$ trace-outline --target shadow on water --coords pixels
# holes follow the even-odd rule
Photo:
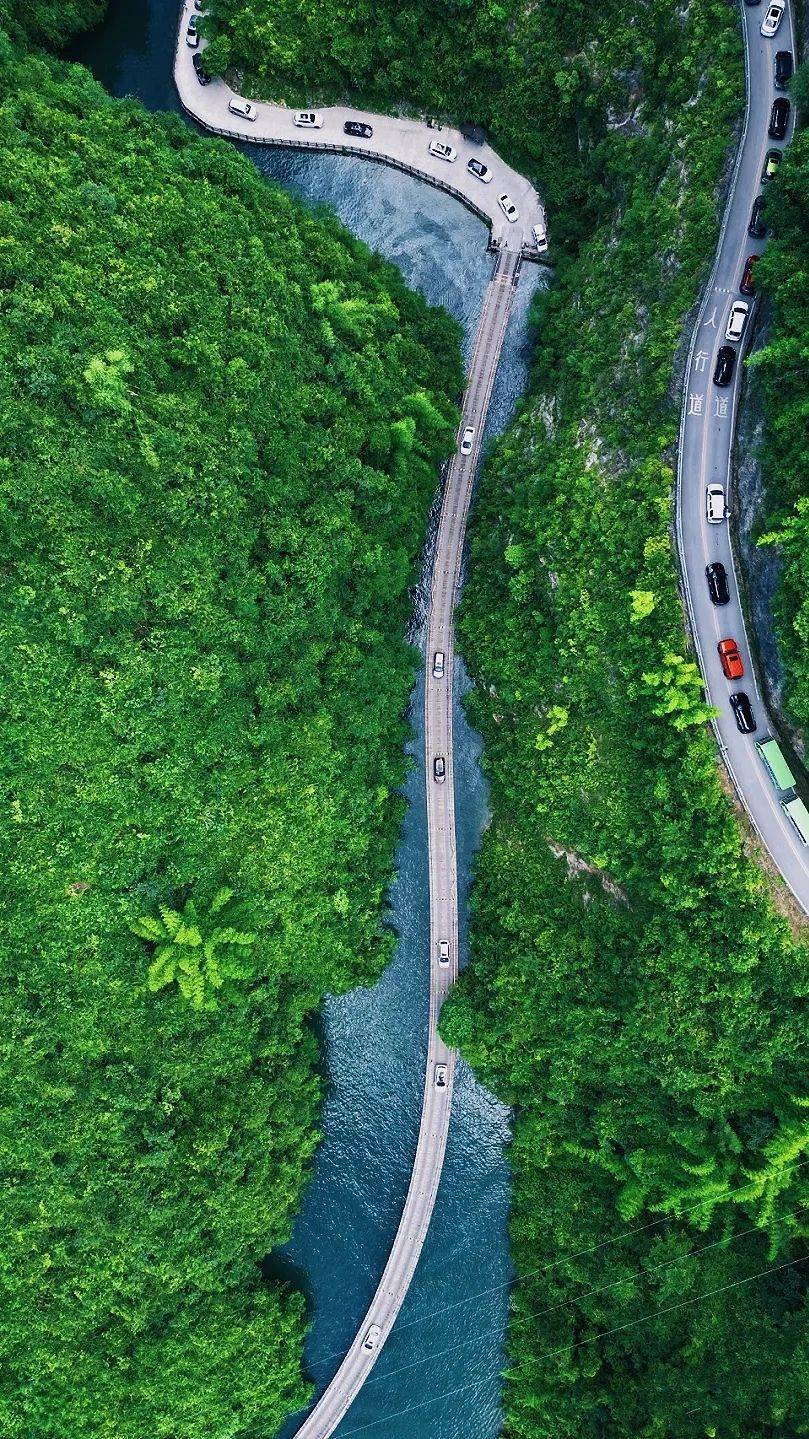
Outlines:
[[[263,1270],[304,1290],[312,1317],[305,1358],[319,1392],[328,1381],[356,1331],[383,1268],[400,1214],[416,1144],[427,1033],[429,922],[423,759],[423,676],[419,677],[411,697],[408,753],[414,762],[405,785],[407,803],[390,897],[390,921],[399,938],[394,958],[376,986],[326,1001],[322,1020],[327,1079],[322,1141],[289,1246],[267,1258]],[[509,1198],[508,1114],[461,1063],[439,1197],[423,1256],[396,1327],[363,1391],[336,1433],[346,1436],[357,1429],[389,1439],[494,1439],[500,1428],[500,1380],[510,1267],[506,1229]],[[492,264],[482,223],[448,197],[392,170],[348,157],[321,156],[244,145],[262,174],[295,191],[310,204],[329,204],[352,231],[399,266],[409,284],[451,312],[464,326],[467,356]],[[113,0],[105,24],[73,45],[70,57],[85,62],[114,94],[133,94],[151,108],[177,109],[170,66],[177,15],[176,0],[149,0],[140,6]],[[467,891],[473,859],[488,818],[488,794],[480,766],[481,740],[466,721],[461,702],[471,683],[459,664],[455,683],[454,720],[462,963],[467,962]],[[501,431],[525,382],[528,344],[527,310],[540,273],[525,266],[493,394],[487,434]],[[425,547],[425,569],[413,597],[412,640],[422,645],[437,504]],[[282,1432],[284,1439],[297,1428],[293,1420]]]

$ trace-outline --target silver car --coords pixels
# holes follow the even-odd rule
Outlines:
[[[434,1076],[434,1084],[437,1089],[446,1089],[448,1081],[448,1065],[441,1063],[435,1065]]]

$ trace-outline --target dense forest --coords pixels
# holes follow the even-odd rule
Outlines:
[[[763,462],[767,484],[765,533],[761,542],[778,546],[783,562],[782,580],[777,597],[777,616],[786,682],[786,699],[789,715],[805,735],[809,734],[809,451],[807,397],[809,389],[809,135],[805,129],[794,138],[768,197],[768,219],[774,233],[756,269],[757,284],[771,302],[768,341],[752,360],[760,378],[766,428]],[[809,114],[809,69],[805,68],[795,77],[804,115]]]
[[[7,1439],[258,1439],[308,1398],[300,1366],[304,1300],[261,1274],[262,1256],[287,1237],[316,1142],[321,1080],[310,1019],[326,991],[376,979],[393,942],[380,923],[401,804],[403,718],[415,657],[404,641],[409,590],[441,459],[452,447],[462,367],[456,326],[407,290],[398,274],[326,217],[314,218],[225,143],[199,139],[183,121],[110,100],[85,70],[18,49],[0,30],[0,408],[3,856],[5,892],[0,943],[0,1129],[4,1199],[0,1427]]]
[[[505,1402],[509,1438],[755,1439],[809,1433],[807,1341],[809,1101],[807,1094],[809,951],[774,904],[772,885],[724,792],[695,667],[685,645],[672,542],[672,484],[678,414],[675,355],[717,235],[717,187],[744,85],[734,10],[717,0],[692,0],[686,13],[656,2],[635,12],[635,32],[610,38],[610,65],[624,77],[625,96],[596,150],[582,153],[586,184],[602,185],[612,213],[558,270],[557,283],[537,304],[534,388],[484,471],[472,526],[470,576],[461,621],[461,642],[477,683],[472,716],[483,731],[494,806],[473,892],[473,962],[445,1013],[444,1031],[514,1110],[512,1243],[516,1266]],[[803,141],[784,170],[784,245],[794,248],[807,211]],[[797,367],[778,441],[796,448],[805,437],[805,380]],[[783,305],[805,315],[800,269],[781,260]],[[667,72],[665,101],[646,79],[649,65]],[[602,52],[592,48],[592,94],[598,94]]]
[[[484,4],[455,0],[435,8],[420,0],[353,0],[349,6],[309,5],[300,0],[211,0],[202,30],[213,39],[205,54],[208,69],[245,73],[244,92],[296,104],[346,99],[369,108],[416,110],[455,123],[485,125],[493,145],[512,163],[538,180],[553,217],[554,246],[581,238],[605,210],[609,198],[595,159],[586,172],[579,163],[580,150],[594,148],[605,133],[611,105],[620,105],[629,76],[620,68],[626,59],[631,71],[643,62],[643,88],[650,107],[665,99],[676,59],[667,52],[668,9],[647,17],[635,51],[629,44],[635,22],[622,0],[604,0],[599,6],[580,0],[561,6],[527,4],[524,0],[492,0]]]

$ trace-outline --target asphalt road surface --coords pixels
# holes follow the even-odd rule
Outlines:
[[[327,1389],[297,1431],[296,1439],[327,1439],[340,1422],[368,1376],[395,1321],[412,1280],[427,1233],[441,1177],[449,1125],[456,1055],[441,1040],[437,1027],[441,1006],[457,975],[458,923],[455,811],[452,756],[452,691],[455,605],[468,509],[491,392],[512,303],[520,260],[514,252],[504,250],[496,257],[494,274],[486,292],[471,359],[457,449],[446,480],[438,529],[427,630],[425,700],[425,758],[430,900],[430,990],[428,1048],[421,1119],[416,1153],[403,1213],[383,1275],[355,1339]],[[460,441],[467,424],[475,428],[471,453],[460,454]],[[441,940],[449,943],[450,963],[441,966],[438,957]],[[434,778],[434,760],[444,758],[445,780]],[[443,653],[443,675],[434,675],[434,656]],[[366,1337],[375,1325],[373,1348],[366,1348]],[[443,1085],[436,1085],[436,1067],[443,1066]]]
[[[768,5],[741,6],[747,53],[747,120],[724,220],[713,276],[707,286],[695,328],[685,383],[678,492],[678,539],[693,634],[709,699],[719,712],[715,725],[719,746],[738,792],[769,854],[802,908],[809,914],[809,853],[780,807],[780,799],[754,746],[773,733],[755,676],[741,605],[728,522],[707,523],[706,490],[710,483],[724,486],[729,507],[733,505],[731,458],[744,348],[751,326],[753,296],[742,296],[739,287],[747,256],[760,253],[766,241],[749,237],[748,230],[753,202],[767,187],[761,178],[768,149],[782,149],[786,142],[767,137],[772,101],[781,93],[774,88],[774,56],[779,49],[796,51],[789,7],[774,38],[764,39],[759,28]],[[731,683],[723,676],[716,645],[723,637],[737,640],[744,664],[744,678]],[[726,567],[731,601],[719,607],[710,601],[705,574],[707,564],[718,561]],[[732,303],[747,298],[752,305],[743,342],[734,344],[724,335]],[[750,736],[738,732],[728,697],[741,690],[751,701],[757,728]],[[717,351],[725,344],[737,352],[732,384],[722,389],[713,383]]]
[[[204,40],[196,50],[186,44],[188,20],[197,13],[191,0],[184,0],[178,32],[173,78],[183,107],[198,123],[220,135],[252,142],[348,153],[391,164],[452,193],[488,223],[494,240],[502,247],[525,252],[528,259],[537,255],[531,227],[545,223],[543,203],[528,180],[505,164],[487,143],[474,143],[450,127],[431,128],[425,121],[364,112],[348,107],[328,107],[317,110],[324,124],[314,131],[295,127],[290,108],[256,101],[254,122],[233,115],[228,107],[231,100],[240,98],[219,78],[201,86],[193,68],[193,54],[204,53]],[[370,124],[374,133],[370,139],[355,139],[344,135],[343,124],[352,119]],[[429,155],[429,144],[436,140],[454,147],[458,158],[452,163]],[[484,183],[465,168],[469,159],[481,160],[493,173],[492,181]],[[501,194],[507,194],[517,207],[517,218],[510,222],[498,202]]]
[[[430,906],[430,984],[427,1061],[417,1148],[401,1219],[380,1283],[355,1338],[334,1377],[298,1430],[295,1439],[327,1439],[339,1424],[370,1373],[393,1326],[414,1275],[430,1223],[442,1171],[449,1126],[456,1055],[438,1036],[440,1007],[457,976],[458,910],[452,727],[454,617],[468,510],[492,391],[523,253],[536,255],[530,227],[544,219],[544,210],[530,183],[504,165],[488,145],[472,145],[456,131],[436,131],[420,122],[339,109],[323,110],[324,127],[310,132],[295,130],[289,110],[260,103],[256,122],[234,116],[227,107],[234,94],[220,79],[202,87],[193,69],[194,48],[185,44],[189,19],[195,12],[192,0],[184,0],[176,44],[174,77],[183,108],[206,128],[235,139],[369,155],[367,148],[344,142],[343,119],[356,118],[372,124],[375,155],[429,182],[447,188],[447,170],[456,194],[488,222],[495,251],[494,267],[476,331],[454,458],[450,465],[442,497],[427,622],[425,704],[425,763]],[[428,144],[437,137],[458,149],[460,158],[451,165],[428,156]],[[466,159],[475,154],[494,170],[494,180],[486,186],[466,171]],[[519,221],[509,223],[496,200],[505,189],[519,206]],[[449,963],[439,963],[439,944],[449,945]],[[434,674],[436,653],[443,654],[441,673]],[[436,778],[435,760],[443,762],[443,779]],[[468,426],[472,433],[460,449]]]

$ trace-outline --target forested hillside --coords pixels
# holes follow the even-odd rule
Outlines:
[[[261,1278],[261,1257],[287,1236],[317,1138],[318,1052],[308,1021],[326,992],[376,978],[391,946],[379,920],[400,810],[403,720],[414,660],[404,641],[410,583],[441,458],[451,448],[462,369],[455,325],[406,290],[396,270],[265,182],[230,145],[198,138],[182,121],[108,99],[85,70],[16,51],[0,33],[0,410],[3,853],[0,1007],[0,1138],[4,1193],[0,1429],[8,1439],[259,1439],[307,1397],[300,1369],[303,1298]]]
[[[717,184],[744,84],[734,11],[717,0],[693,0],[686,12],[658,3],[640,9],[620,66],[627,90],[606,138],[584,163],[586,183],[602,185],[610,213],[539,301],[533,391],[484,472],[475,512],[460,641],[478,683],[472,715],[483,731],[494,806],[474,889],[473,962],[445,1016],[444,1031],[514,1110],[512,1250],[521,1279],[514,1292],[505,1401],[509,1439],[698,1439],[754,1439],[809,1433],[807,1318],[807,948],[773,907],[765,878],[723,789],[695,668],[686,651],[672,542],[672,483],[678,421],[675,354],[717,234]],[[646,64],[667,71],[667,98],[647,101]],[[783,178],[795,226],[800,212],[796,157]]]
[[[761,378],[767,430],[763,461],[767,483],[766,528],[763,543],[778,544],[784,563],[783,578],[777,601],[780,648],[786,676],[786,697],[789,716],[805,734],[809,733],[809,438],[809,172],[809,130],[795,137],[768,197],[768,217],[774,233],[756,269],[756,284],[772,302],[772,321],[769,341],[753,360]],[[805,98],[804,113],[809,114],[809,69],[799,73]]]
[[[586,234],[608,201],[596,157],[588,172],[579,163],[580,149],[589,150],[605,135],[609,105],[621,103],[635,67],[643,62],[643,90],[650,107],[664,99],[676,64],[668,45],[672,6],[645,16],[643,36],[636,34],[633,12],[620,0],[603,0],[599,6],[580,0],[561,6],[506,0],[483,4],[454,0],[435,9],[421,0],[353,0],[349,6],[309,5],[299,0],[211,0],[203,30],[214,38],[205,55],[208,68],[245,73],[244,92],[298,104],[344,99],[373,108],[420,111],[454,122],[486,125],[493,145],[511,162],[537,180],[552,214],[554,245]]]

